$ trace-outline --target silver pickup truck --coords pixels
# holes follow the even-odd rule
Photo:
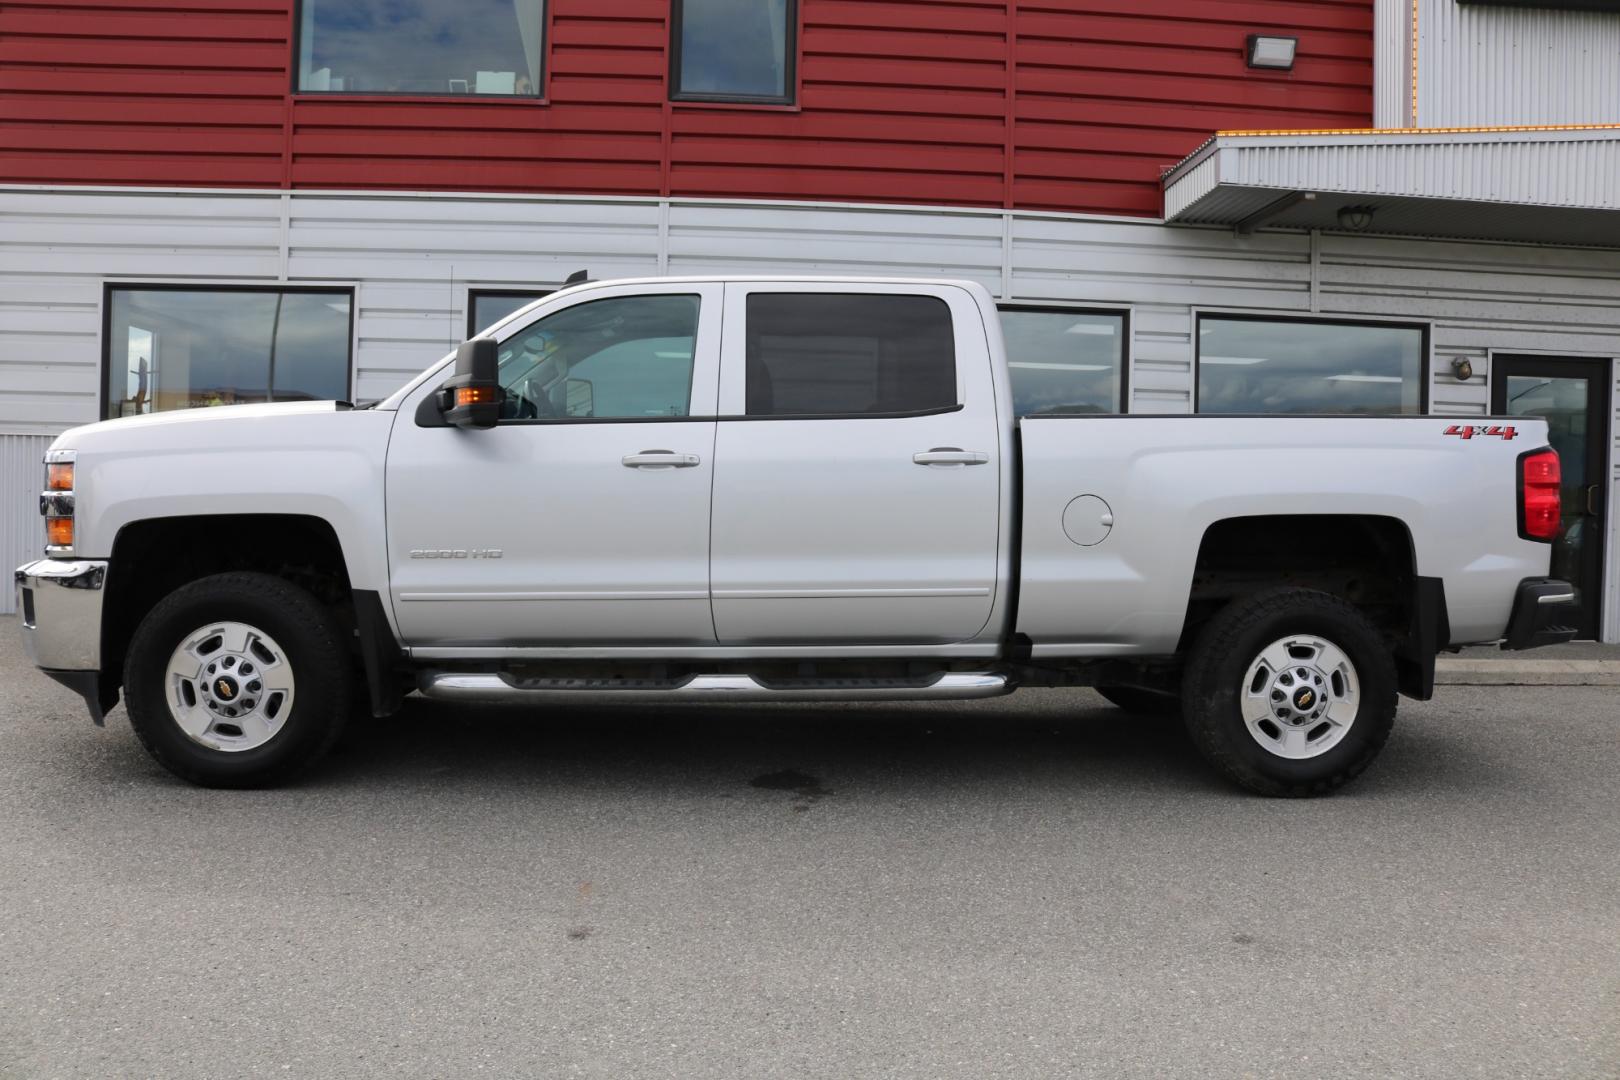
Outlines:
[[[47,454],[45,559],[17,570],[24,637],[36,664],[83,695],[98,723],[123,690],[136,734],[162,765],[201,785],[273,784],[320,757],[357,705],[387,717],[412,690],[442,700],[530,702],[974,699],[1029,686],[1092,686],[1128,712],[1180,712],[1199,749],[1235,782],[1270,796],[1327,793],[1365,770],[1390,734],[1398,693],[1428,698],[1438,651],[1476,641],[1521,648],[1567,639],[1573,588],[1546,576],[1559,518],[1559,464],[1539,420],[1454,421],[1431,417],[1019,415],[993,298],[972,282],[830,278],[655,279],[586,283],[548,296],[489,329],[381,403],[358,408],[339,402],[220,407],[124,419],[68,430]]]

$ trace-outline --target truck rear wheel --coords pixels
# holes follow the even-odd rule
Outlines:
[[[352,677],[348,654],[333,615],[306,590],[270,574],[240,572],[209,576],[183,586],[153,608],[134,633],[124,665],[128,711],[137,737],[158,762],[179,777],[204,786],[237,788],[266,786],[281,782],[320,758],[338,737],[348,713]]]
[[[1245,788],[1263,795],[1297,797],[1330,793],[1360,774],[1380,752],[1392,729],[1397,699],[1394,658],[1376,628],[1355,607],[1329,594],[1301,588],[1279,588],[1234,601],[1205,626],[1190,654],[1183,681],[1183,716],[1192,741],[1212,764]]]

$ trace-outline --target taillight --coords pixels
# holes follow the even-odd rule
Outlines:
[[[1557,452],[1549,448],[1525,453],[1519,459],[1519,510],[1520,534],[1523,538],[1540,541],[1552,541],[1558,536],[1561,522],[1561,500],[1560,496],[1561,468]]]

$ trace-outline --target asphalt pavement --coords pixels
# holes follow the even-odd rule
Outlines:
[[[413,699],[399,718],[353,726],[330,761],[298,786],[269,792],[208,792],[176,781],[145,757],[119,709],[97,730],[74,697],[23,663],[14,619],[0,619],[0,1077],[333,1077],[1620,1077],[1620,690],[1607,686],[1444,686],[1433,703],[1407,703],[1384,757],[1353,787],[1321,801],[1267,801],[1233,790],[1204,767],[1173,723],[1129,719],[1088,691],[1038,691],[954,706],[588,708],[556,713],[457,709]]]

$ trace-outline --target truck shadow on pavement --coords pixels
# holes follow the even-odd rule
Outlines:
[[[480,788],[621,789],[729,797],[778,790],[797,813],[857,792],[944,798],[968,788],[1026,795],[1036,791],[1096,790],[1248,796],[1216,774],[1196,753],[1175,717],[1139,717],[1114,708],[1088,691],[1031,691],[990,702],[927,704],[593,706],[548,710],[513,707],[462,708],[412,697],[394,718],[353,722],[331,756],[298,785],[305,788],[423,785]],[[1394,788],[1476,787],[1496,770],[1432,727],[1416,723],[1398,727],[1390,747],[1347,795]]]

